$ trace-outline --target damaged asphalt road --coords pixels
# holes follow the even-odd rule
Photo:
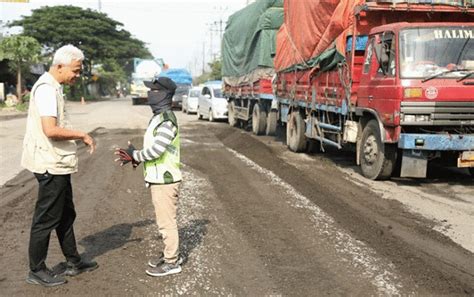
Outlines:
[[[49,289],[28,285],[24,282],[27,272],[27,244],[31,217],[36,197],[37,186],[30,173],[24,171],[0,189],[0,231],[2,238],[0,245],[0,266],[9,268],[0,271],[0,291],[6,295],[158,295],[273,295],[296,296],[335,295],[468,295],[474,293],[474,269],[472,254],[432,228],[431,221],[407,211],[400,202],[381,198],[374,192],[362,185],[349,182],[345,175],[330,162],[306,155],[290,154],[282,144],[265,138],[258,138],[222,123],[191,121],[182,125],[182,156],[184,180],[179,201],[178,224],[180,229],[181,251],[185,259],[182,273],[170,277],[152,278],[145,275],[146,261],[162,247],[154,220],[154,214],[149,192],[143,185],[141,170],[120,167],[113,162],[113,149],[130,139],[135,144],[141,143],[142,130],[98,129],[94,132],[98,145],[97,153],[89,157],[84,147],[80,147],[80,171],[73,178],[76,208],[78,215],[75,226],[80,251],[85,257],[100,262],[100,269],[70,279],[67,285]],[[50,246],[48,265],[52,266],[63,260],[54,234]]]

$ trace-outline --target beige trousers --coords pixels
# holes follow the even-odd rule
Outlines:
[[[155,209],[156,219],[160,234],[162,235],[164,244],[164,256],[165,262],[170,263],[176,262],[178,258],[179,242],[179,237],[176,219],[178,195],[180,182],[176,183],[159,185],[150,185],[152,200]]]

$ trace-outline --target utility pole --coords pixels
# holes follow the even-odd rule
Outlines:
[[[98,11],[101,12],[102,11],[102,7],[101,0],[98,0]]]
[[[215,6],[214,8],[219,16],[219,20],[214,21],[213,23],[215,27],[213,31],[219,34],[219,47],[218,56],[220,56],[224,30],[223,25],[225,24],[224,17],[224,13],[228,10],[228,6]]]
[[[202,59],[203,57],[202,62],[202,74],[206,73],[205,72],[205,42],[203,42],[203,55]]]

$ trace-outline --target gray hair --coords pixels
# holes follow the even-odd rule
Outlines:
[[[67,65],[71,64],[73,60],[82,61],[85,59],[84,55],[82,51],[76,47],[70,44],[63,46],[56,51],[54,55],[52,64],[53,66],[61,64],[62,65]]]

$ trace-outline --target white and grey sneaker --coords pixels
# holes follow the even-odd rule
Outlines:
[[[148,262],[148,266],[154,268],[166,262],[164,260],[164,255],[165,254],[161,253],[160,254],[158,257],[150,259]],[[180,255],[178,255],[178,259],[176,263],[180,265],[183,264],[184,260],[182,256]]]
[[[169,263],[163,262],[163,263],[153,268],[148,268],[146,271],[147,274],[154,277],[160,276],[164,276],[174,274],[180,273],[182,270],[181,266],[177,262],[175,263]]]

